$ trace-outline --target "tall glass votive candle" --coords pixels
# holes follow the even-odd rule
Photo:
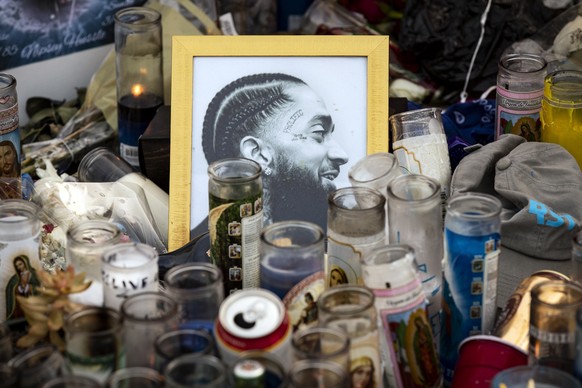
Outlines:
[[[157,291],[159,286],[158,275],[158,254],[153,247],[142,243],[123,243],[114,246],[108,249],[103,253],[102,260],[102,277],[104,285],[104,306],[119,310],[122,303],[126,298],[132,295],[148,291]]]
[[[180,318],[180,328],[202,329],[212,332],[213,330],[214,322],[218,315],[220,305],[224,298],[224,287],[222,279],[222,272],[216,265],[208,263],[188,263],[173,267],[165,274],[163,283],[165,288],[165,292],[178,303]]]
[[[502,56],[499,62],[497,77],[496,100],[496,116],[495,139],[506,133],[512,133],[523,137],[530,141],[541,141],[541,132],[540,111],[542,104],[542,97],[544,93],[544,81],[547,71],[547,64],[542,55],[515,53]]]
[[[0,201],[0,252],[0,322],[10,319],[23,318],[24,314],[18,303],[16,296],[26,297],[37,294],[37,288],[40,284],[38,273],[42,267],[40,259],[40,236],[41,224],[38,218],[40,210],[34,203],[20,199],[8,199]]]
[[[111,222],[103,220],[85,220],[72,224],[67,231],[66,242],[66,261],[75,268],[76,273],[85,272],[87,280],[91,280],[91,286],[86,290],[80,293],[73,294],[69,297],[75,302],[90,306],[103,306],[104,297],[104,293],[101,270],[102,264],[102,255],[104,251],[121,242],[122,233],[118,226]]]
[[[392,226],[390,230],[390,244],[406,244],[413,248],[425,292],[429,303],[428,312],[433,334],[437,343],[440,335],[440,323],[442,271],[442,260],[444,255],[442,207],[440,194],[441,190],[439,182],[435,179],[424,175],[413,174],[402,176],[392,181],[388,187],[388,214],[389,222]]]
[[[295,362],[292,367],[289,373],[290,379],[289,388],[320,387],[325,387],[346,388],[362,386],[353,384],[348,377],[347,371],[338,364],[327,360],[317,360],[309,359]]]
[[[166,368],[164,374],[167,388],[185,388],[189,387],[210,388],[221,388],[228,387],[229,383],[228,370],[222,361],[218,357],[207,355],[185,355],[177,358],[170,362]]]
[[[0,200],[13,198],[18,199],[22,198],[21,162],[21,140],[19,128],[19,113],[17,91],[17,81],[12,75],[4,73],[0,73],[0,159],[3,163],[0,167]]]
[[[325,327],[315,327],[297,331],[293,336],[292,341],[293,357],[294,361],[307,360],[327,360],[338,364],[347,371],[350,365],[350,358],[349,354],[350,344],[350,338],[341,330]]]
[[[375,307],[375,297],[371,290],[363,286],[345,285],[339,285],[323,291],[318,300],[319,326],[342,330],[350,339],[350,367],[349,371],[352,376],[357,375],[366,376],[366,386],[382,386],[382,367],[379,349],[379,340],[377,313]]]
[[[542,126],[541,140],[545,142],[558,144],[565,148],[576,160],[581,169],[582,167],[582,132],[582,71],[576,70],[560,70],[547,75],[544,82],[544,88],[540,115]]]
[[[389,184],[396,178],[404,174],[403,169],[401,169],[396,158],[393,154],[385,152],[381,152],[368,155],[358,161],[352,166],[348,172],[348,177],[352,186],[362,186],[372,188],[378,190],[386,197]],[[386,221],[386,233],[388,238],[389,230],[389,218],[387,212]],[[386,213],[387,209],[388,202],[386,202]]]
[[[215,343],[212,334],[205,330],[187,329],[178,329],[164,333],[157,337],[154,344],[155,352],[155,369],[162,372],[170,361],[178,357],[187,354],[210,355],[215,355]]]
[[[57,348],[51,344],[45,344],[27,349],[12,358],[7,365],[13,369],[17,376],[19,388],[36,388],[46,381],[56,377],[63,376],[69,373],[63,357]]]
[[[496,301],[497,294],[498,262],[500,250],[501,204],[498,198],[487,194],[467,192],[453,196],[448,200],[445,222],[445,257],[443,264],[442,318],[445,323],[441,328],[439,354],[443,368],[445,384],[452,382],[454,369],[458,359],[458,348],[461,342],[471,335],[486,334],[492,331],[497,308]]]
[[[386,223],[385,204],[386,200],[383,194],[377,190],[365,187],[347,187],[335,190],[328,198],[328,217],[327,230],[328,240],[326,274],[326,287],[331,287],[342,284],[363,284],[361,273],[361,259],[374,249],[386,243],[385,227]]]
[[[572,264],[573,266],[571,279],[581,284],[582,284],[582,230],[573,237],[572,242]]]
[[[153,369],[145,367],[127,367],[116,371],[108,378],[106,386],[108,388],[164,388],[164,377],[160,373]]]
[[[577,312],[582,306],[582,285],[569,281],[554,280],[541,283],[535,286],[531,291],[530,323],[529,336],[529,364],[553,367],[561,370],[572,375],[575,370],[577,320],[576,316]]]
[[[74,375],[87,376],[96,380],[100,383],[104,383],[111,373],[124,366],[124,353],[122,332],[123,328],[120,314],[116,311],[108,308],[96,307],[89,307],[69,315],[66,319],[64,325],[66,348],[66,356],[68,367]]]
[[[115,15],[114,35],[116,58],[116,81],[118,117],[119,151],[122,158],[135,167],[139,167],[138,148],[139,137],[143,134],[164,100],[161,14],[157,10],[145,7],[127,7],[118,11]]]
[[[393,142],[394,154],[397,158],[400,165],[411,173],[425,175],[435,179],[440,183],[442,207],[444,213],[447,199],[450,193],[451,173],[451,167],[447,140],[442,121],[441,108],[425,108],[392,115],[389,120],[393,134]]]
[[[179,319],[177,303],[173,299],[166,295],[159,292],[143,292],[145,293],[135,294],[127,298],[121,305],[121,313],[123,321],[123,336],[125,349],[129,349],[126,353],[125,362],[125,367],[142,367],[155,368],[155,348],[154,344],[158,336],[164,333],[177,328]]]
[[[51,379],[41,386],[41,388],[102,388],[101,384],[95,380],[86,376],[65,375],[67,376],[62,376]],[[0,382],[0,387],[2,386]]]
[[[283,221],[274,223],[263,229],[261,234],[260,253],[261,258],[260,277],[260,287],[272,291],[283,299],[290,289],[304,279],[317,272],[324,270],[325,250],[325,234],[320,227],[312,223],[301,221]]]

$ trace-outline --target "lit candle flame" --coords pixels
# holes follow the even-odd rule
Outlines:
[[[143,95],[144,90],[143,86],[140,84],[136,84],[132,86],[131,91],[133,95],[134,96],[136,97],[141,95],[142,93]]]

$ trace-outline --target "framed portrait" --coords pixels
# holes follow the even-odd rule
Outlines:
[[[242,157],[254,160],[261,165],[264,191],[262,206],[266,224],[287,219],[310,221],[326,229],[327,195],[337,188],[349,186],[348,171],[353,164],[368,154],[388,151],[388,60],[389,38],[385,36],[254,36],[175,36],[172,43],[172,77],[169,234],[169,250],[175,250],[208,229],[208,165],[217,160],[233,157]]]

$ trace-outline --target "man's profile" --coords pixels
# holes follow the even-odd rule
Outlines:
[[[206,111],[202,129],[202,147],[208,164],[220,159],[231,157],[242,157],[254,160],[262,166],[264,195],[262,206],[266,224],[286,219],[298,219],[313,222],[325,228],[327,216],[327,195],[336,189],[335,181],[340,171],[340,167],[348,162],[348,155],[333,138],[334,122],[323,101],[310,86],[300,79],[290,75],[279,73],[262,73],[241,77],[222,88],[212,99]]]

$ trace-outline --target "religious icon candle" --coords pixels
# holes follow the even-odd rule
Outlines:
[[[16,87],[17,83],[15,78],[8,74],[0,73],[0,199],[17,198],[22,198],[21,187],[20,153],[21,151],[20,140],[18,106]]]
[[[20,199],[10,199],[0,201],[0,322],[12,319],[23,318],[24,314],[17,301],[17,296],[26,297],[37,294],[37,288],[41,284],[37,273],[41,270],[40,255],[40,232],[41,224],[38,218],[39,209],[34,203]]]
[[[139,167],[138,144],[139,137],[143,134],[158,109],[163,103],[163,69],[161,17],[160,13],[155,10],[144,7],[130,7],[118,11],[115,15],[115,37],[118,122],[119,152],[122,157],[134,167]]]

